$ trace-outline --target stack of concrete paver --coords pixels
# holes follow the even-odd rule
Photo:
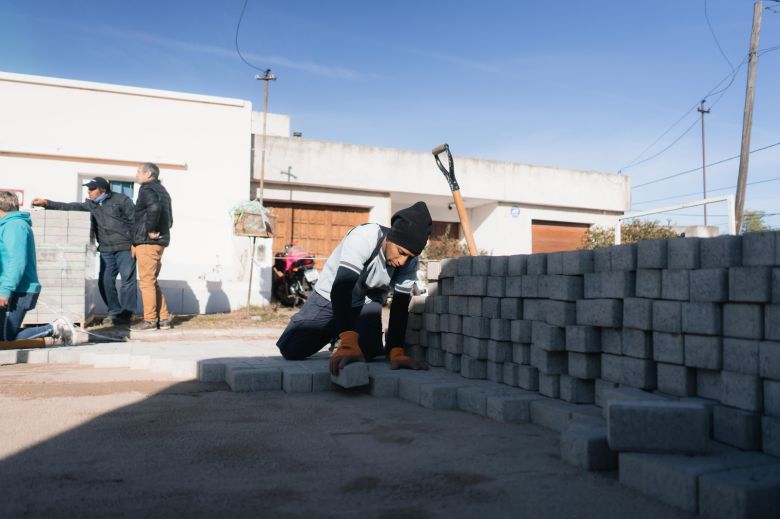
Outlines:
[[[687,510],[717,517],[734,508],[718,497],[727,489],[732,499],[751,497],[767,509],[752,509],[750,517],[773,509],[780,518],[780,363],[780,233],[768,232],[706,239],[688,238],[653,240],[595,250],[502,257],[466,257],[443,261],[438,279],[429,280],[429,294],[425,301],[414,301],[407,339],[415,356],[471,379],[486,379],[538,393],[589,410],[600,407],[606,422],[585,421],[562,431],[562,452],[575,445],[601,454],[579,463],[587,468],[609,468],[609,455],[618,452],[621,482]],[[770,491],[776,492],[772,498],[756,498]]]
[[[90,213],[78,211],[33,210],[31,214],[36,245],[36,258],[39,278],[42,288],[36,308],[26,314],[24,324],[42,324],[51,322],[61,315],[76,323],[84,323],[90,315],[94,306],[92,299],[96,283],[95,274],[96,253],[90,237]]]

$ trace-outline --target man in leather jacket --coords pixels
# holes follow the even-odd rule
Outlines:
[[[102,298],[108,308],[108,314],[103,324],[129,324],[137,306],[136,262],[131,253],[132,242],[131,233],[135,210],[132,200],[123,194],[112,192],[108,181],[101,177],[95,177],[84,185],[88,190],[88,199],[83,202],[64,203],[41,198],[33,199],[32,205],[52,210],[75,211],[89,211],[100,254],[99,289]],[[116,287],[116,281],[118,274],[123,282],[118,293]]]
[[[144,163],[137,168],[136,182],[141,185],[136,202],[135,218],[132,233],[134,252],[138,265],[139,278],[143,307],[143,321],[130,328],[134,331],[147,331],[171,328],[172,316],[168,310],[166,302],[158,283],[158,278],[161,267],[161,260],[164,250],[170,244],[170,229],[173,223],[172,208],[170,195],[160,182],[158,166],[152,163]]]

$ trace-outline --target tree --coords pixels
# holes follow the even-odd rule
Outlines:
[[[745,210],[744,212],[741,233],[752,232],[758,232],[770,230],[763,220],[766,215],[766,211],[756,210]]]
[[[621,224],[621,243],[635,243],[642,240],[677,237],[677,233],[668,225],[663,225],[656,221],[643,221],[634,219],[630,222],[625,222]],[[593,226],[584,234],[581,249],[594,249],[606,247],[614,245],[615,237],[613,227],[605,227]]]

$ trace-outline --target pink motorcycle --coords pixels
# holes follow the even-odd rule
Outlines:
[[[273,281],[272,285],[273,293],[280,303],[286,306],[297,307],[305,302],[319,277],[318,273],[315,267],[315,261],[311,254],[301,247],[293,244],[287,244],[284,253],[275,255],[273,269]]]

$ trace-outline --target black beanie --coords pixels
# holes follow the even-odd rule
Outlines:
[[[426,204],[420,201],[410,207],[400,210],[393,215],[391,219],[391,228],[386,238],[391,242],[407,249],[415,255],[419,255],[425,247],[429,236],[432,230],[432,220]]]

